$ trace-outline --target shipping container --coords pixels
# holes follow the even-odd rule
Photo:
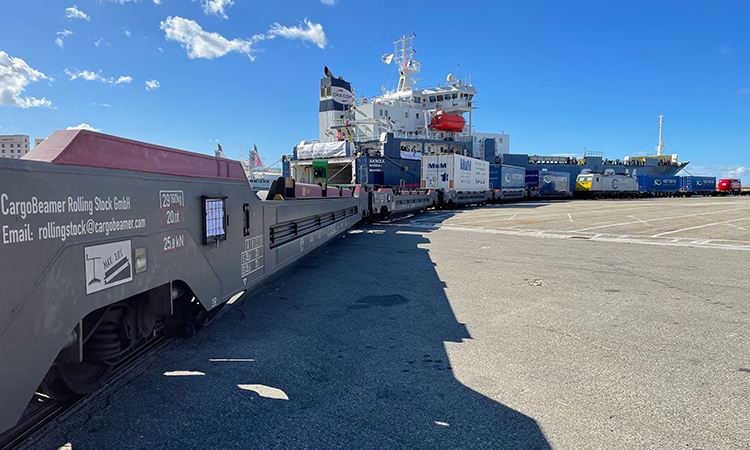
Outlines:
[[[527,170],[525,174],[525,184],[529,197],[567,197],[571,195],[570,186],[570,175],[566,172],[549,171],[545,169],[541,170]]]
[[[466,192],[487,191],[489,187],[489,162],[456,154],[447,154],[445,155],[436,155],[422,156],[422,188],[447,190],[452,189],[458,192]]]
[[[714,193],[716,189],[716,177],[694,176],[681,176],[680,191],[686,193],[690,193],[702,195],[708,195]]]
[[[543,171],[540,172],[538,184],[539,183],[538,191],[540,196],[543,197],[561,196],[566,197],[572,195],[569,188],[570,184],[569,180],[570,176],[567,172]]]
[[[636,178],[638,186],[638,190],[641,192],[648,192],[648,175],[636,175]]]
[[[653,175],[647,175],[647,192],[661,195],[668,194],[673,194],[679,192],[680,181],[680,177],[675,176]]]
[[[528,170],[528,168],[525,172],[525,182],[526,188],[530,193],[538,190],[539,186],[539,170]]]
[[[526,172],[524,168],[515,166],[503,165],[490,165],[490,185],[494,193],[494,200],[498,201],[505,200],[522,198],[526,196]]]
[[[407,159],[363,156],[356,159],[356,173],[357,181],[361,184],[367,184],[375,186],[388,186],[396,188],[401,187],[416,188],[420,186],[421,174],[420,166],[422,162]]]

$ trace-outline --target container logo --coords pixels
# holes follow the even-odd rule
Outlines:
[[[466,160],[462,159],[461,161],[460,159],[460,169],[463,170],[467,171],[471,171],[471,160]]]
[[[433,169],[437,169],[441,168],[443,169],[447,168],[447,163],[428,163],[428,168]]]
[[[552,183],[553,180],[551,176],[549,175],[545,175],[543,178],[544,183]]]
[[[657,186],[661,186],[662,184],[662,180],[658,179],[655,179],[654,181],[654,185]]]
[[[338,103],[348,105],[352,103],[354,97],[352,93],[348,90],[343,88],[335,88],[332,93],[333,100]]]
[[[612,187],[613,189],[617,189],[619,185],[619,181],[617,179],[613,179],[612,182]]]
[[[504,177],[506,182],[511,182],[511,175],[508,173],[506,173]]]

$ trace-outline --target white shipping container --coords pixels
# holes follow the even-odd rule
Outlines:
[[[434,189],[452,189],[463,192],[472,191],[485,191],[489,189],[489,162],[465,156],[455,154],[441,155],[422,156],[422,187]]]

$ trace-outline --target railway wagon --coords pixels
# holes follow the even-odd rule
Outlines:
[[[680,177],[676,176],[652,175],[637,175],[636,177],[639,191],[648,196],[655,197],[674,196],[680,194]]]
[[[14,426],[37,389],[56,399],[92,392],[106,380],[114,365],[159,336],[188,337],[211,320],[224,304],[256,289],[282,273],[305,255],[347,231],[362,218],[365,196],[346,196],[331,190],[333,197],[261,201],[250,188],[240,163],[82,130],[56,132],[21,159],[0,159],[0,285],[3,289],[0,310],[0,433]]]
[[[382,218],[392,214],[399,214],[413,212],[426,209],[429,207],[437,207],[439,200],[438,192],[434,190],[414,189],[407,189],[396,191],[390,188],[379,188],[369,194],[370,198],[372,216]]]
[[[566,172],[561,172],[549,171],[545,169],[541,170],[527,170],[525,172],[525,184],[529,197],[552,198],[567,198],[571,196],[571,192],[569,187],[570,183],[570,175]]]
[[[622,174],[604,173],[593,172],[591,173],[579,174],[576,179],[575,196],[581,198],[630,198],[639,196],[638,183],[636,178],[629,175]]]
[[[688,196],[697,195],[701,195],[706,196],[715,194],[716,186],[716,177],[696,176],[682,176],[680,179],[680,192],[681,192]]]
[[[490,182],[493,192],[493,201],[507,201],[518,200],[524,198],[526,194],[526,173],[524,168],[515,166],[505,165],[490,165]]]
[[[720,179],[717,184],[717,188],[716,190],[719,195],[742,195],[741,184],[741,179]]]

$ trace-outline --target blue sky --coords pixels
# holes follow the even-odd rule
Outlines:
[[[479,107],[472,118],[477,132],[509,132],[512,152],[547,155],[581,153],[585,147],[613,159],[632,154],[654,152],[658,115],[665,114],[666,149],[691,162],[687,169],[696,175],[750,175],[750,1],[709,2],[673,1],[584,2],[530,1],[425,2],[330,0],[285,1],[237,0],[0,0],[0,134],[28,134],[32,138],[47,137],[52,131],[86,123],[101,132],[193,151],[212,153],[219,140],[228,156],[238,158],[240,142],[245,150],[256,143],[266,163],[272,163],[302,140],[318,138],[318,88],[324,65],[353,84],[359,94],[369,97],[398,81],[394,66],[383,65],[381,55],[392,52],[394,39],[405,33],[418,33],[414,43],[427,84],[439,83],[461,63],[461,78],[471,73]]]

